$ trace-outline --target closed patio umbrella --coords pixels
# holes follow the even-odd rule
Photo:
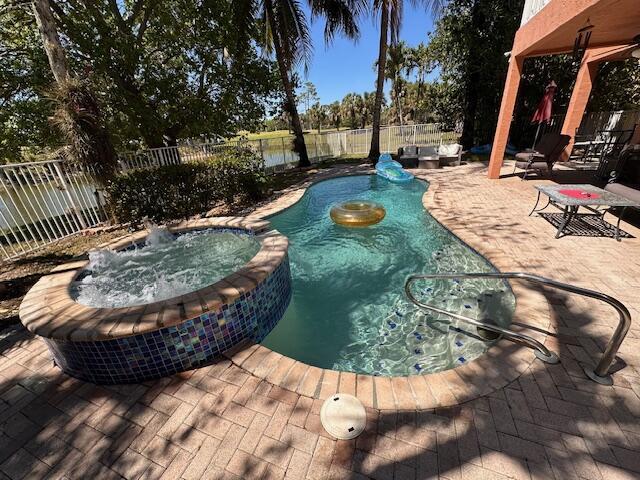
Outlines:
[[[537,141],[542,123],[550,123],[552,115],[553,100],[557,89],[557,85],[552,79],[545,88],[545,92],[531,120],[531,123],[538,123],[533,146],[534,149]]]

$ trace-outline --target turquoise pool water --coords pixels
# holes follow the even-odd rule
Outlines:
[[[413,273],[494,271],[486,260],[460,241],[425,211],[421,201],[428,185],[418,179],[406,184],[394,184],[372,174],[327,180],[312,186],[297,204],[269,219],[274,227],[289,238],[293,285],[293,298],[284,316],[263,343],[267,347],[308,364],[338,370],[389,376],[421,374],[453,368],[484,353],[491,344],[478,336],[475,328],[449,318],[426,314],[413,307],[404,295],[404,280]],[[416,292],[426,301],[455,312],[476,318],[491,319],[500,325],[508,325],[515,306],[515,299],[507,284],[493,279],[460,282],[442,281],[416,283]],[[331,205],[351,199],[373,200],[383,205],[388,213],[378,225],[358,229],[342,227],[333,223],[329,216]]]

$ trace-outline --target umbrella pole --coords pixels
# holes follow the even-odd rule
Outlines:
[[[537,142],[541,126],[541,122],[539,122],[537,128],[532,147],[532,150],[535,150],[535,146]]]

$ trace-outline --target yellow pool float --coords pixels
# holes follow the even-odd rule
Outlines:
[[[379,223],[385,217],[386,212],[383,206],[375,202],[359,200],[353,200],[340,203],[332,207],[330,211],[330,218],[337,224],[348,227],[365,227]]]

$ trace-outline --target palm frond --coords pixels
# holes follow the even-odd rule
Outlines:
[[[424,6],[426,9],[431,11],[431,15],[436,19],[439,17],[445,6],[448,2],[448,0],[411,0],[413,6]]]
[[[326,17],[324,33],[326,43],[330,43],[337,33],[341,33],[350,38],[356,39],[359,38],[360,32],[358,21],[367,11],[369,3],[365,0],[309,0],[309,4],[311,9],[312,19],[319,17]]]
[[[285,60],[290,70],[298,65],[302,65],[306,73],[307,72],[313,50],[311,37],[305,13],[299,0],[277,0],[273,2],[274,12],[274,22],[277,31],[272,31],[270,35],[277,35],[280,41],[286,57]]]
[[[404,4],[403,0],[388,0],[387,2],[389,10],[390,26],[390,36],[392,45],[396,45],[399,41],[403,15],[403,10]]]

